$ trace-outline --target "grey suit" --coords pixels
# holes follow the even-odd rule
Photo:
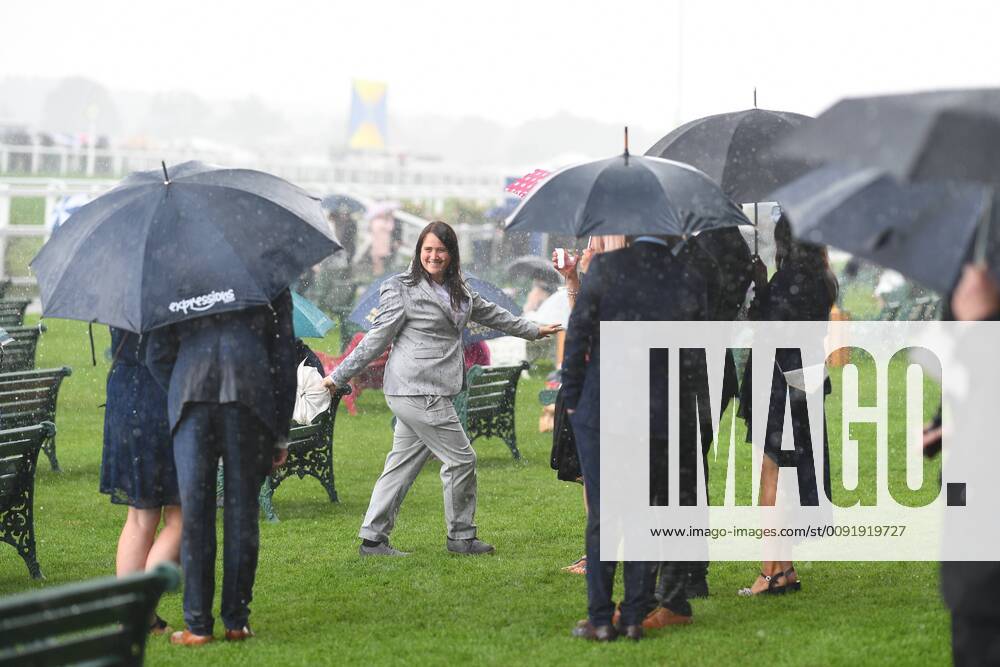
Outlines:
[[[383,471],[375,485],[367,514],[359,534],[363,539],[387,541],[403,498],[426,461],[433,455],[440,459],[448,538],[459,539],[475,537],[476,478],[475,469],[476,457],[452,404],[452,398],[462,390],[465,380],[462,332],[469,320],[522,338],[535,339],[539,337],[539,326],[481,298],[476,292],[468,292],[469,304],[456,321],[447,307],[425,280],[410,286],[399,274],[384,282],[381,288],[378,312],[373,326],[356,348],[330,376],[339,387],[362,370],[392,344],[384,375],[383,387],[387,403],[397,419],[392,450],[388,454]]]

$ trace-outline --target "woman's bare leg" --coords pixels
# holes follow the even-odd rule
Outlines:
[[[180,506],[176,505],[162,507],[163,526],[150,548],[145,562],[145,570],[151,569],[161,562],[169,562],[178,563],[180,548],[182,528],[182,522]]]
[[[126,519],[119,539],[116,558],[116,575],[120,577],[129,574],[145,570],[147,558],[154,541],[156,531],[160,521],[161,508],[149,509],[140,509],[129,506]]]

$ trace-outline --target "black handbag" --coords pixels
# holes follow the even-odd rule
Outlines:
[[[582,482],[582,475],[573,430],[564,403],[562,390],[557,395],[554,407],[553,442],[550,459],[550,466],[556,471],[558,480],[573,482]]]

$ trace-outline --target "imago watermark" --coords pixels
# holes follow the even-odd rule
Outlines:
[[[1000,323],[918,322],[604,322],[601,326],[601,557],[634,560],[990,560],[1000,558],[1000,528],[995,520],[1000,501]],[[924,456],[922,430],[938,416],[944,433],[941,455]]]

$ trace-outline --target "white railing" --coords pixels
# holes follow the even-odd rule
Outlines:
[[[9,177],[0,179],[0,279],[10,278],[15,285],[33,286],[36,282],[33,276],[7,276],[6,259],[9,239],[14,238],[35,237],[47,241],[52,232],[55,217],[54,211],[64,197],[81,194],[93,199],[118,183],[115,179],[60,179],[33,177]],[[45,198],[43,218],[28,224],[11,224],[12,201],[17,198]],[[418,234],[427,221],[416,215],[398,210],[393,216],[402,227],[403,244],[399,250],[405,256],[410,256]],[[474,240],[493,237],[493,228],[487,225],[461,224],[455,226],[463,245],[463,253],[471,253],[471,245]],[[317,197],[336,192],[352,195],[368,207],[376,202],[357,188],[345,190],[330,187],[320,182],[307,182],[299,184]],[[358,225],[359,243],[364,243],[367,238],[367,225]]]
[[[319,184],[325,191],[350,191],[375,199],[395,198],[438,202],[451,198],[487,201],[502,198],[505,174],[501,169],[466,167],[418,159],[349,155],[319,163],[292,159],[276,159],[243,153],[190,149],[148,150],[126,149],[99,149],[87,147],[53,147],[0,144],[0,174],[27,176],[120,178],[133,171],[158,169],[162,160],[169,165],[195,159],[206,162],[259,169],[282,177],[293,182]]]

